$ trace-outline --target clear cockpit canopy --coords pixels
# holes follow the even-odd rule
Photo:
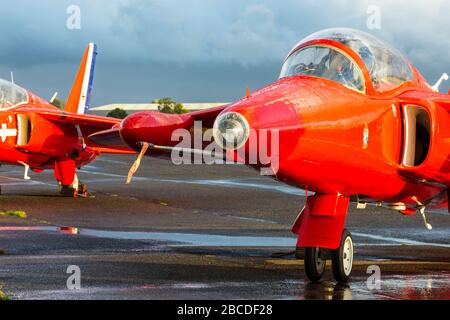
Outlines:
[[[357,64],[342,52],[331,47],[319,45],[313,45],[302,48],[293,53],[286,61],[283,66],[281,73],[280,78],[290,76],[311,76],[331,80],[342,84],[351,89],[364,92],[364,79],[361,71]]]
[[[6,109],[11,108],[18,105],[23,104],[28,102],[28,95],[25,89],[21,88],[21,87],[10,82],[2,79],[0,79],[0,109]]]
[[[374,89],[379,92],[383,92],[395,89],[404,83],[413,80],[413,74],[409,64],[400,52],[388,44],[369,34],[357,30],[342,28],[337,29],[328,29],[317,32],[301,40],[297,47],[304,43],[314,40],[331,40],[336,41],[348,47],[358,55],[364,63],[369,73],[372,83]],[[318,44],[299,49],[288,57],[282,69],[280,77],[296,75],[296,69],[292,67],[297,64],[291,60],[302,60],[301,63],[310,63],[312,68],[319,58],[311,58],[310,61],[306,61],[307,50],[312,47],[318,47],[318,52],[323,51],[322,46]],[[355,86],[359,80],[359,75],[354,71],[354,77],[351,83]],[[340,78],[342,83],[342,76],[336,74],[334,78]],[[359,68],[351,61],[354,65],[351,67],[354,69]],[[300,67],[300,72],[298,75],[304,74]],[[327,79],[329,79],[329,73],[325,73]],[[339,68],[333,72],[339,73]],[[299,55],[304,57],[300,59]],[[347,77],[351,76],[348,73]]]

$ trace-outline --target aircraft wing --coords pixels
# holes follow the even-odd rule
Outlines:
[[[220,106],[208,109],[190,112],[189,115],[191,115],[194,121],[202,121],[203,126],[206,127],[212,128],[213,125],[216,118],[223,110],[229,106],[230,105],[224,105]]]
[[[109,127],[120,124],[121,120],[120,119],[110,118],[92,115],[70,113],[63,111],[53,111],[47,110],[43,111],[39,110],[33,110],[41,116],[47,119],[55,122],[64,123],[70,123],[76,125],[83,125],[102,128]]]
[[[88,137],[88,140],[92,143],[96,145],[102,145],[107,146],[111,148],[116,148],[125,147],[126,145],[122,139],[120,135],[120,128],[117,126],[110,129],[105,130],[94,133]]]
[[[73,125],[78,130],[80,134],[85,140],[87,146],[97,149],[101,153],[128,154],[132,154],[136,152],[124,144],[113,147],[92,142],[87,138],[94,133],[110,129],[119,126],[122,120],[118,119],[84,114],[80,114],[57,110],[34,108],[21,109],[22,111],[32,112],[48,120],[61,125]]]

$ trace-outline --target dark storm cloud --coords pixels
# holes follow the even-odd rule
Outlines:
[[[96,41],[99,51],[93,104],[126,101],[148,101],[156,97],[168,95],[184,101],[232,100],[242,95],[247,85],[255,89],[276,79],[281,62],[291,47],[300,39],[310,33],[324,28],[341,26],[358,28],[367,31],[367,7],[374,4],[379,6],[381,15],[381,29],[370,32],[394,44],[414,62],[430,81],[434,81],[444,71],[450,72],[449,38],[450,22],[447,16],[450,11],[450,2],[443,0],[429,2],[420,0],[400,1],[363,1],[341,0],[330,1],[268,0],[251,1],[199,0],[175,1],[112,0],[44,1],[19,0],[2,7],[0,18],[2,37],[0,48],[0,77],[9,77],[9,69],[14,71],[19,82],[47,98],[55,90],[66,96],[86,42]],[[68,5],[78,5],[81,10],[81,30],[68,30],[66,26]]]

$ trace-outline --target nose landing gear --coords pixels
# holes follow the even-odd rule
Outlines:
[[[81,185],[77,188],[73,188],[72,186],[60,186],[60,195],[64,197],[72,197],[76,199],[76,198],[80,197],[84,197],[84,198],[88,197],[87,185],[83,185],[79,184]]]
[[[72,197],[76,199],[80,196],[83,197],[87,197],[88,195],[87,186],[81,183],[78,179],[77,175],[76,174],[74,180],[71,185],[65,186],[61,184],[60,185],[60,195],[64,196],[65,197]]]
[[[313,247],[305,248],[304,264],[306,276],[313,282],[318,282],[322,277],[326,268],[326,260],[331,258],[332,264],[332,269],[335,280],[340,283],[348,281],[352,270],[354,249],[353,246],[353,242],[351,234],[348,230],[344,229],[342,235],[339,247],[335,250]]]
[[[60,195],[67,197],[79,198],[77,196],[87,197],[88,195],[87,189],[86,185],[81,184],[77,176],[76,171],[76,165],[74,159],[60,159],[57,161],[55,161],[54,175],[60,186]]]
[[[318,282],[322,277],[326,267],[326,261],[331,259],[333,272],[335,279],[339,282],[344,282],[348,280],[352,269],[353,259],[353,242],[350,232],[344,229],[345,220],[348,209],[350,198],[339,193],[331,194],[321,194],[317,193],[311,197],[307,197],[306,204],[298,216],[293,226],[292,231],[298,235],[297,248],[305,248],[304,262],[304,266],[307,277],[313,282]]]

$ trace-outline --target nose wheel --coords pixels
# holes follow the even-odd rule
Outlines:
[[[320,281],[326,269],[326,260],[331,257],[333,275],[336,281],[340,283],[348,281],[352,271],[354,248],[351,234],[348,230],[344,229],[342,235],[339,248],[334,250],[310,247],[305,249],[304,264],[305,272],[309,280],[316,282]]]
[[[308,278],[313,282],[318,282],[322,277],[324,273],[326,266],[326,260],[325,253],[326,249],[314,247],[312,248],[305,248],[304,264],[305,272]]]
[[[332,269],[335,280],[340,283],[347,282],[350,276],[352,270],[353,260],[353,252],[354,254],[353,242],[351,234],[348,230],[344,229],[341,239],[340,247],[332,252]]]

